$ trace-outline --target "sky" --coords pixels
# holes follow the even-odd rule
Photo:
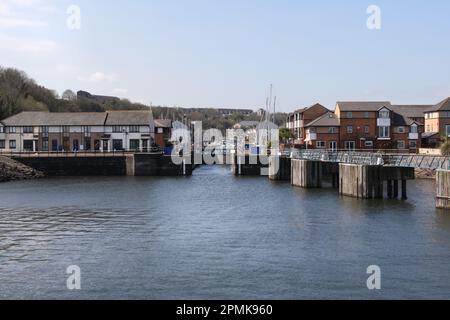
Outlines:
[[[270,85],[273,84],[278,103],[278,110],[287,112],[318,102],[333,110],[336,101],[373,100],[391,101],[396,104],[434,104],[450,96],[450,0],[421,0],[318,0],[314,1],[292,0],[22,0],[0,0],[0,66],[20,68],[40,84],[61,93],[66,89],[88,91],[95,94],[113,95],[148,104],[185,107],[238,108],[256,109],[264,106]],[[379,17],[367,8],[374,5],[379,8]],[[368,21],[378,22],[380,28],[368,28]]]

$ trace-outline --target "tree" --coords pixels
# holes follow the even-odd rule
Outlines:
[[[285,128],[281,128],[279,131],[280,139],[280,141],[285,143],[290,139],[292,138],[292,133],[289,129]]]
[[[450,156],[450,138],[448,137],[444,137],[443,139],[443,143],[442,143],[440,148],[442,156]]]
[[[71,101],[75,101],[77,98],[76,94],[71,90],[69,89],[67,90],[65,90],[62,95],[62,99],[64,100]]]

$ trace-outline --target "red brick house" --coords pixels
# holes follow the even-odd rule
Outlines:
[[[306,125],[306,135],[305,142],[308,149],[317,149],[338,150],[339,146],[340,136],[340,123],[335,113],[329,111],[329,112]]]

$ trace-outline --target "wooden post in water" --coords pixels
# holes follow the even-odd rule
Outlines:
[[[298,160],[292,160],[291,163],[292,171],[291,169],[292,179],[292,185],[304,188],[322,188],[322,162],[318,161]]]
[[[406,200],[408,199],[407,194],[407,180],[402,180],[402,200]]]
[[[398,180],[394,180],[394,195],[393,195],[395,199],[398,199],[399,195],[399,182]]]
[[[387,183],[387,193],[388,199],[392,199],[393,197],[392,186],[393,188],[392,181],[393,180],[388,180]]]
[[[436,207],[442,209],[450,209],[450,171],[448,170],[438,170],[436,174]]]

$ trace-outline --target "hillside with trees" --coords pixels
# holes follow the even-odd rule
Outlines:
[[[149,108],[149,106],[137,103],[133,103],[128,100],[114,97],[93,96],[86,92],[80,91],[83,94],[77,94],[71,90],[67,90],[60,96],[53,90],[48,89],[38,84],[24,72],[13,68],[4,68],[0,67],[0,120],[24,111],[76,112],[102,112],[110,110],[144,110]],[[236,113],[229,115],[225,115],[216,109],[198,109],[196,110],[173,107],[167,107],[153,106],[152,109],[155,118],[185,122],[196,121],[202,121],[204,129],[214,128],[224,131],[232,127],[237,123],[244,121],[260,121],[262,116],[255,113],[247,115]],[[275,122],[280,126],[284,126],[286,116],[283,112],[275,115]]]

